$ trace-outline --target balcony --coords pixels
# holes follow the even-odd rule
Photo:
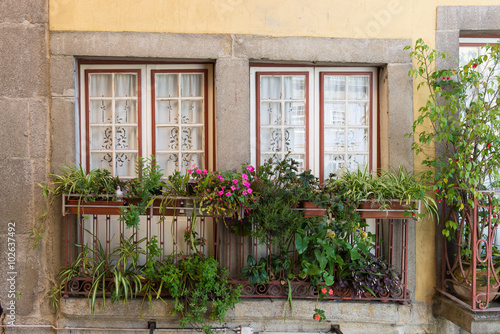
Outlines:
[[[241,285],[241,298],[273,298],[316,299],[321,295],[321,299],[338,301],[349,300],[409,303],[410,297],[407,284],[408,250],[408,226],[412,219],[383,219],[378,217],[387,212],[376,209],[359,209],[362,213],[367,226],[363,227],[362,232],[371,232],[374,236],[372,253],[375,258],[383,258],[389,267],[397,273],[400,282],[394,290],[383,293],[366,291],[360,295],[349,286],[339,281],[325,287],[325,283],[313,284],[309,275],[300,277],[299,255],[294,242],[287,252],[291,265],[285,269],[272,263],[281,255],[278,247],[269,243],[261,244],[256,238],[239,233],[245,229],[246,217],[241,221],[215,219],[202,213],[196,215],[194,224],[188,197],[180,197],[173,201],[179,205],[161,208],[160,201],[156,201],[149,207],[146,215],[141,216],[140,228],[127,229],[125,223],[119,220],[121,207],[129,205],[126,201],[83,202],[78,195],[63,195],[62,200],[65,225],[65,270],[70,268],[82,249],[81,245],[88,245],[91,254],[103,250],[111,263],[117,260],[112,258],[113,249],[123,246],[123,240],[130,238],[140,247],[145,248],[155,235],[162,252],[159,260],[163,260],[174,253],[176,262],[184,256],[194,255],[195,250],[207,257],[214,257],[229,273],[229,282],[235,286]],[[86,275],[83,267],[81,273],[66,282],[63,293],[64,297],[88,297],[92,288],[92,274]],[[242,275],[242,268],[249,266],[249,257],[261,262],[269,280],[260,284],[250,284],[249,278]],[[113,278],[107,277],[104,292],[101,286],[97,295],[102,297],[103,293],[109,297],[113,288]],[[196,226],[193,233],[198,244],[193,248],[185,232],[192,226]],[[138,268],[144,265],[148,258],[148,254],[141,254],[138,259]],[[296,208],[297,211],[308,212],[314,219],[316,209],[308,209]],[[327,293],[318,293],[322,286],[329,289]],[[389,212],[402,218],[402,211]],[[168,293],[161,296],[168,297]]]

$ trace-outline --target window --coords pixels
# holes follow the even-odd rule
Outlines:
[[[376,115],[375,68],[331,68],[257,67],[251,67],[251,93],[252,125],[252,162],[258,165],[275,154],[282,157],[290,151],[290,156],[299,162],[302,169],[309,169],[323,179],[331,173],[339,172],[343,167],[353,170],[367,166],[372,169],[376,164]]]
[[[207,64],[193,65],[134,65],[130,64],[118,65],[88,64],[84,63],[80,67],[81,108],[80,119],[80,152],[82,165],[89,169],[102,168],[110,170],[113,174],[125,178],[135,177],[135,164],[138,158],[154,154],[160,166],[167,175],[176,170],[183,172],[193,164],[203,167],[210,167],[214,165],[213,150],[213,93],[212,66]]]

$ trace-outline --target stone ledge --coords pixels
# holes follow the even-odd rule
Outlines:
[[[433,312],[436,317],[441,316],[446,319],[472,334],[481,334],[500,333],[500,312],[474,312],[464,308],[455,303],[451,300],[441,295],[435,295],[433,302]]]
[[[319,301],[317,305],[315,300],[293,300],[293,311],[291,311],[286,300],[280,299],[245,299],[227,312],[225,326],[233,328],[241,325],[250,326],[257,331],[298,332],[324,332],[329,330],[331,324],[339,324],[348,333],[365,333],[366,328],[376,328],[379,333],[419,333],[424,329],[432,332],[435,320],[432,316],[430,304],[416,303],[409,305],[402,305],[394,303],[366,302],[345,302]],[[58,327],[84,327],[113,324],[114,327],[133,328],[144,328],[149,320],[155,319],[160,327],[176,327],[179,323],[179,316],[171,314],[172,308],[171,301],[166,299],[168,306],[158,300],[154,300],[152,312],[146,300],[142,310],[142,318],[140,313],[142,299],[129,300],[124,306],[122,302],[111,304],[110,299],[106,300],[106,307],[102,311],[102,300],[98,300],[94,316],[90,315],[90,310],[87,298],[68,298],[61,300],[58,318]],[[314,307],[323,308],[328,321],[320,322],[313,320]],[[212,325],[216,327],[222,325],[214,323]]]

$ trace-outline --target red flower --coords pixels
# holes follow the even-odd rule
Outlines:
[[[329,289],[328,293],[329,295],[333,295],[333,290],[331,289]]]
[[[445,77],[443,77],[442,79],[444,82],[445,78]]]
[[[439,189],[436,189],[436,193],[440,192],[439,191]]]
[[[473,69],[475,69],[478,65],[474,63],[472,66]]]
[[[450,80],[450,77],[447,77],[447,80]]]
[[[489,148],[491,146],[491,142],[489,143],[488,143],[486,147]]]
[[[322,288],[321,291],[324,295],[325,294],[327,293],[327,289],[326,288]]]
[[[442,199],[439,199],[438,202],[441,203],[442,201]]]
[[[320,320],[320,315],[318,314],[314,314],[314,319],[316,320]]]

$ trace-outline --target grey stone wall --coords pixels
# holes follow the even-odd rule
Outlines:
[[[0,2],[0,111],[2,119],[0,123],[0,290],[0,303],[6,314],[1,320],[4,325],[12,321],[12,308],[15,308],[15,325],[25,324],[52,325],[54,312],[50,310],[44,298],[54,274],[57,261],[53,261],[54,256],[41,255],[59,253],[59,245],[53,243],[54,229],[50,226],[46,226],[46,231],[42,242],[36,249],[32,249],[33,239],[29,237],[29,231],[40,222],[35,218],[43,212],[44,206],[42,193],[37,184],[45,180],[45,176],[50,170],[51,135],[50,90],[48,42],[48,1],[44,0],[33,1],[27,0],[6,0]],[[15,223],[15,235],[9,233],[8,227],[14,227]],[[43,333],[46,329],[40,328],[36,332]],[[16,258],[12,264],[8,256]],[[13,299],[12,292],[17,296]]]

